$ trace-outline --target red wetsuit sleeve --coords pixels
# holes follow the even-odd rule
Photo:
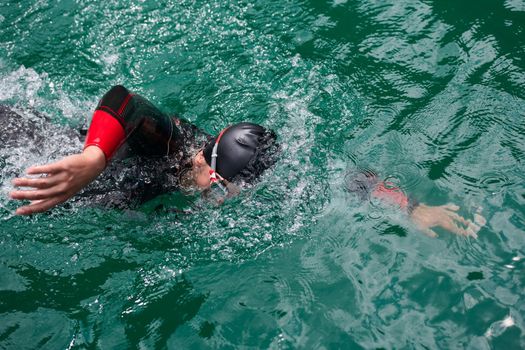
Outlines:
[[[409,198],[397,187],[393,187],[390,183],[380,182],[376,186],[372,192],[373,197],[379,198],[391,204],[395,204],[404,209],[409,209]]]
[[[92,120],[87,135],[84,147],[84,149],[90,146],[97,146],[102,150],[106,158],[107,163],[125,140],[125,133],[124,129],[118,120],[105,111],[101,110],[96,110],[93,115]]]

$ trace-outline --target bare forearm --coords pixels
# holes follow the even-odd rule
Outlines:
[[[103,152],[99,147],[95,146],[86,147],[82,153],[86,159],[86,163],[90,165],[94,169],[94,173],[97,172],[97,176],[103,171],[106,165],[106,158]]]

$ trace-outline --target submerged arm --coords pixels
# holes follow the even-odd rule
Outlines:
[[[432,206],[421,203],[409,198],[402,190],[390,183],[378,180],[374,173],[360,173],[347,184],[349,191],[356,192],[362,196],[364,192],[369,193],[371,197],[378,198],[384,202],[389,204],[398,206],[407,213],[416,226],[424,233],[434,238],[438,235],[432,228],[439,227],[455,234],[477,238],[477,232],[485,225],[486,221],[484,217],[478,211],[474,216],[474,220],[467,220],[458,214],[459,206],[453,204],[449,204],[440,206]]]

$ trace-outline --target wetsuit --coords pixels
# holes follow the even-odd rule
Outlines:
[[[85,146],[98,145],[107,157],[107,167],[100,176],[71,200],[81,201],[109,207],[124,208],[134,207],[161,194],[179,190],[181,177],[191,166],[192,156],[209,141],[209,136],[190,123],[175,117],[171,117],[163,113],[141,96],[132,94],[122,86],[115,86],[104,95],[97,106],[86,137]],[[22,147],[26,144],[36,147],[48,141],[45,136],[58,131],[53,129],[60,129],[61,135],[65,135],[66,142],[77,142],[84,137],[79,132],[70,128],[54,126],[43,118],[32,120],[20,116],[3,105],[0,110],[0,144],[2,148]],[[108,149],[108,143],[112,148]]]

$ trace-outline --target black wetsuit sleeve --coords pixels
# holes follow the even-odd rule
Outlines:
[[[192,166],[192,155],[196,149],[202,148],[210,137],[190,123],[164,114],[150,102],[141,96],[131,93],[121,85],[112,88],[104,95],[97,106],[97,110],[106,112],[108,118],[115,118],[123,128],[125,140],[115,160],[110,163],[104,172],[99,178],[81,193],[78,197],[90,197],[95,203],[105,206],[123,208],[134,207],[160,194],[172,192],[180,188],[180,175]]]
[[[120,84],[110,89],[101,99],[96,109],[101,110],[106,112],[118,121],[124,129],[126,137],[126,142],[135,154],[144,155],[157,155],[161,156],[169,154],[178,148],[182,136],[176,118],[170,117],[163,113],[144,97],[134,94]]]

